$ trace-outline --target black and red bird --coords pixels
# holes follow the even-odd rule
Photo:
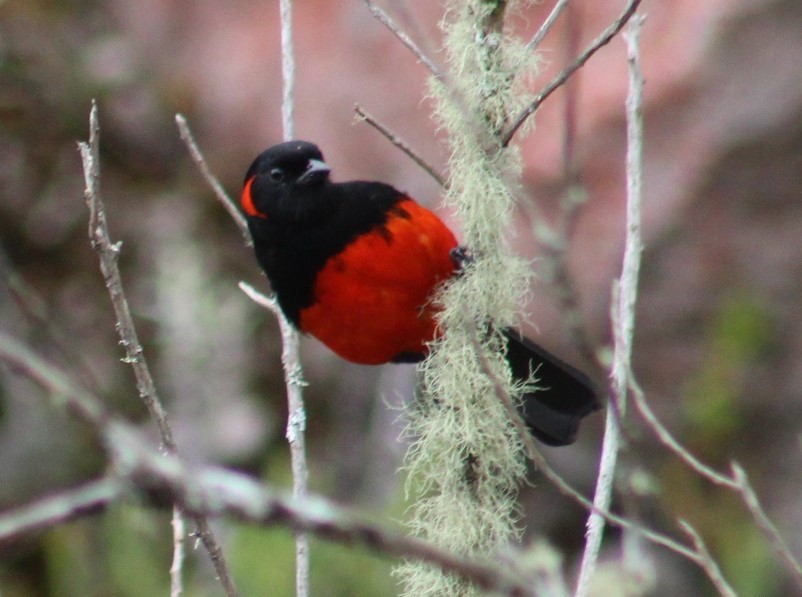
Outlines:
[[[430,300],[438,285],[459,272],[453,255],[459,244],[450,229],[433,213],[390,185],[378,182],[357,181],[334,183],[329,178],[330,170],[317,146],[305,141],[291,141],[272,146],[257,157],[246,174],[240,202],[249,226],[258,262],[266,274],[287,319],[301,331],[316,337],[342,358],[359,364],[414,363],[426,357],[427,345],[436,335],[436,312]],[[508,339],[507,360],[516,379],[527,379],[534,370],[539,388],[523,396],[521,412],[533,435],[548,445],[566,445],[574,441],[581,419],[600,407],[591,383],[586,376],[512,329],[505,331]]]

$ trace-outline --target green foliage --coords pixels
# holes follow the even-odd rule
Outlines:
[[[767,349],[772,336],[771,320],[765,308],[753,298],[742,296],[734,296],[725,299],[711,325],[702,367],[689,384],[686,394],[685,409],[686,415],[708,440],[704,443],[715,445],[731,436],[745,423],[741,401],[744,384],[751,368]]]
[[[237,528],[233,541],[228,551],[236,584],[240,592],[244,597],[268,594],[275,597],[291,597],[295,595],[295,549],[294,534],[282,529],[263,529],[249,525]],[[395,585],[390,576],[390,563],[376,558],[374,554],[312,539],[310,546],[311,594],[322,597],[346,597],[354,595],[392,595],[396,592]]]
[[[692,425],[686,441],[695,453],[702,454],[707,461],[730,460],[732,443],[742,441],[742,431],[748,423],[744,391],[750,374],[765,355],[773,337],[773,326],[770,313],[756,296],[742,292],[724,297],[707,330],[702,365],[686,386],[682,405],[684,413]],[[739,595],[763,595],[778,594],[778,565],[763,536],[737,496],[727,493],[712,492],[705,482],[677,462],[666,467],[662,477],[663,494],[672,511],[680,512],[706,538],[725,575]]]

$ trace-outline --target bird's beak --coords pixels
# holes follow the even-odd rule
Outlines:
[[[297,184],[302,185],[308,185],[324,181],[328,176],[331,169],[326,163],[320,160],[312,159],[304,172],[297,180]]]

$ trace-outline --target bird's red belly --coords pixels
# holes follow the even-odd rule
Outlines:
[[[450,252],[457,244],[454,236],[434,214],[410,201],[399,203],[406,215],[390,217],[381,231],[360,236],[342,252],[330,259],[318,275],[315,286],[315,302],[300,313],[300,329],[316,337],[341,357],[359,364],[379,364],[389,362],[402,353],[425,353],[427,344],[436,334],[435,312],[431,300],[439,284],[455,273]]]

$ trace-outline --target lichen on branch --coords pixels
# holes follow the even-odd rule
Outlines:
[[[498,139],[510,119],[530,100],[520,84],[535,62],[524,54],[524,44],[505,31],[504,22],[515,3],[500,1],[453,1],[449,4],[442,24],[448,69],[445,76],[431,79],[430,89],[435,105],[435,117],[450,145],[449,178],[445,201],[457,209],[465,235],[463,241],[471,250],[475,259],[438,294],[442,309],[439,320],[443,334],[432,344],[430,357],[422,364],[422,392],[407,411],[408,431],[413,440],[406,462],[409,474],[408,490],[414,499],[409,523],[414,534],[459,554],[491,558],[519,535],[516,493],[525,472],[524,452],[518,435],[493,387],[499,380],[510,395],[518,398],[521,389],[513,383],[504,356],[504,342],[499,330],[513,323],[528,284],[528,263],[512,254],[508,246],[516,186],[522,170],[517,148],[501,146]],[[470,595],[475,591],[463,581],[426,566],[409,562],[396,570],[407,595]],[[480,365],[476,347],[478,338],[492,377]]]

